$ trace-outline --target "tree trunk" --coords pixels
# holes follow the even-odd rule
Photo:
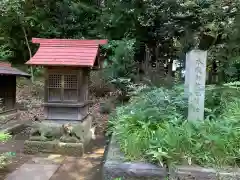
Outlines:
[[[173,73],[172,69],[173,65],[173,60],[170,60],[170,62],[168,62],[167,67],[167,74],[166,79],[166,83],[170,88],[173,84]]]
[[[30,58],[32,58],[32,54],[30,46],[28,40],[27,36],[26,31],[23,25],[22,24],[22,28],[24,35],[24,36],[26,43],[29,53]],[[33,83],[34,81],[34,76],[33,72],[33,68],[31,65],[30,69],[31,67],[31,79]]]
[[[167,75],[167,79],[171,79],[173,75],[172,66],[173,68],[173,62],[171,59],[169,63],[168,61],[167,68],[168,66]]]

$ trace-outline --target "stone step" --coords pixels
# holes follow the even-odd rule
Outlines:
[[[34,158],[36,159],[32,159],[32,163],[31,161],[22,165],[20,168],[8,175],[5,179],[6,180],[49,180],[57,170],[59,168],[60,164],[56,163],[52,163],[45,160],[47,159],[36,158],[38,159]],[[39,163],[40,162],[42,163]]]
[[[25,121],[14,120],[10,121],[6,124],[2,125],[0,128],[0,132],[15,134],[19,133],[20,132],[29,125],[32,121]]]

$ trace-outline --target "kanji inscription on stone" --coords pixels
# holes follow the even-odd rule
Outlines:
[[[197,50],[193,50],[188,53],[187,54],[186,58],[187,65],[188,63],[186,70],[187,71],[185,79],[185,90],[188,94],[188,120],[204,120],[204,106],[205,92],[206,72],[207,52],[208,51]]]

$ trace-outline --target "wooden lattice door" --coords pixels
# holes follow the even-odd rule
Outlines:
[[[77,75],[73,74],[50,74],[48,78],[48,101],[51,102],[58,102],[71,101],[71,102],[79,100],[78,99],[78,79]]]
[[[54,102],[57,101],[61,101],[61,94],[62,84],[61,75],[55,74],[50,74],[48,78],[49,81],[48,86],[48,101]]]
[[[66,101],[76,101],[78,98],[78,80],[76,75],[64,75],[64,85],[63,100]]]

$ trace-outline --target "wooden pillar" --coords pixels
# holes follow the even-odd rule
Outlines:
[[[49,95],[48,88],[48,76],[49,74],[48,69],[46,66],[44,69],[44,103],[47,103],[48,101],[48,93]],[[47,119],[48,117],[48,109],[45,105],[44,107],[44,119]]]
[[[13,105],[13,109],[16,109],[16,84],[17,86],[16,80],[16,76],[13,77],[13,83],[12,88],[13,88],[12,92],[13,100],[12,98],[13,103],[12,101]]]

